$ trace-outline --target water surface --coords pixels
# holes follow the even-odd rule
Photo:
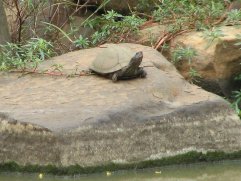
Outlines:
[[[168,167],[149,169],[144,170],[128,171],[123,171],[108,173],[103,173],[99,174],[89,175],[70,177],[63,177],[47,175],[43,175],[42,179],[39,178],[39,174],[30,174],[8,173],[0,173],[0,181],[41,181],[39,180],[48,181],[241,181],[241,161],[224,161],[226,162],[218,163],[200,164],[177,166]]]

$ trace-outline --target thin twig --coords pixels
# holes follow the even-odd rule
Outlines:
[[[59,76],[71,76],[69,75],[74,76],[87,76],[92,75],[94,74],[87,71],[82,71],[79,73],[67,74],[60,72],[48,71],[44,71],[28,70],[11,70],[10,73],[21,73],[25,75],[26,74],[37,74],[44,75]]]

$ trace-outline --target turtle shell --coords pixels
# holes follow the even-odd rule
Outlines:
[[[105,74],[112,73],[117,71],[128,65],[131,59],[135,54],[136,53],[127,48],[116,45],[110,45],[106,48],[103,48],[103,49],[96,57],[90,66],[90,69],[98,73]]]

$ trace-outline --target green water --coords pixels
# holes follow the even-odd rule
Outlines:
[[[145,170],[131,171],[124,171],[114,172],[108,175],[105,173],[90,175],[79,176],[71,177],[63,177],[47,175],[43,175],[42,179],[39,178],[39,174],[30,174],[8,173],[0,173],[0,181],[41,181],[39,180],[46,181],[241,181],[241,161],[227,161],[220,163],[198,164],[191,165],[159,168],[149,169]]]

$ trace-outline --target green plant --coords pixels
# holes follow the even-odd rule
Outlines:
[[[194,81],[198,82],[197,81],[196,79],[201,77],[199,73],[193,68],[192,69],[191,63],[193,60],[196,55],[197,57],[197,53],[196,50],[190,47],[184,47],[180,46],[174,50],[172,56],[172,60],[175,64],[181,61],[188,61],[189,69],[188,76],[189,74],[189,81],[192,83]]]
[[[1,45],[0,48],[1,49],[0,54],[0,70],[21,69],[19,70],[33,69],[35,70],[40,62],[44,61],[47,58],[53,55],[53,51],[51,43],[46,41],[46,40],[39,38],[32,38],[32,39],[28,41],[25,45],[21,45],[12,43],[8,43],[5,45]]]
[[[234,79],[235,80],[241,80],[241,74],[237,75]]]
[[[147,11],[148,15],[155,7],[158,2],[158,0],[138,0],[138,3],[136,7],[135,7],[137,11],[145,12],[146,13]]]
[[[154,21],[158,21],[162,24],[167,25],[166,31],[164,36],[157,42],[155,48],[159,48],[164,43],[168,42],[176,36],[194,29],[198,31],[212,27],[214,25],[218,18],[220,18],[225,11],[225,3],[222,1],[214,0],[210,1],[204,0],[182,0],[178,1],[166,0],[158,4],[156,10],[154,10],[152,14]]]
[[[241,89],[238,91],[233,91],[233,98],[235,99],[232,105],[233,105],[234,108],[237,114],[241,117],[241,109],[240,108],[241,104],[240,106],[241,102]]]
[[[236,35],[236,36],[239,42],[238,42],[233,45],[240,46],[240,50],[241,48],[241,34],[240,34]]]
[[[87,39],[89,38],[85,38],[81,35],[80,34],[79,38],[74,41],[75,46],[79,48],[88,48],[90,43],[91,42]]]
[[[185,17],[183,18],[181,18],[177,20],[173,23],[169,24],[167,27],[167,32],[173,34],[174,34],[182,30],[183,29],[185,29]]]
[[[54,70],[52,71],[57,71],[61,73],[63,70],[64,66],[61,64],[54,64],[50,67]]]
[[[181,60],[187,60],[189,65],[190,65],[192,60],[196,55],[197,57],[197,53],[196,50],[190,47],[182,47],[180,46],[174,50],[172,56],[172,61],[175,63],[179,62]]]
[[[182,21],[182,26],[185,27],[193,28],[197,29],[196,25],[203,27],[207,26],[211,26],[216,20],[218,18],[223,14],[225,9],[225,5],[223,1],[214,0],[210,1],[206,0],[202,0],[198,1],[194,0],[183,0],[177,1],[169,0],[165,0],[158,4],[156,10],[154,10],[152,15],[153,15],[155,21],[159,21],[164,24],[176,23],[174,22],[179,21],[181,17]]]
[[[197,78],[201,78],[201,75],[197,72],[198,71],[193,68],[191,66],[188,73],[189,74],[189,78],[191,83],[195,81],[196,82],[198,82]]]
[[[166,43],[164,43],[161,48],[161,53],[165,51],[168,51],[170,47],[170,45]]]
[[[236,9],[232,10],[231,11],[227,13],[227,17],[226,22],[227,24],[236,25],[240,24],[241,16],[241,11]]]
[[[205,29],[203,33],[202,37],[208,41],[206,49],[207,48],[210,46],[211,46],[212,43],[216,41],[220,41],[222,36],[223,38],[225,35],[220,28],[212,28],[211,30]]]
[[[121,42],[128,38],[131,33],[136,32],[138,31],[139,27],[144,21],[144,20],[136,16],[137,15],[124,16],[112,10],[111,11],[107,11],[107,14],[105,14],[100,17],[95,18],[85,22],[85,26],[87,26],[94,29],[99,29],[92,36],[92,37],[91,41],[93,45],[104,42],[108,41],[117,42]]]
[[[7,70],[11,68],[9,67],[14,67],[18,68],[21,63],[22,65],[22,60],[24,52],[19,46],[19,45],[12,43],[8,43],[5,45],[1,45],[0,48],[1,49],[0,54],[0,71]]]
[[[237,91],[233,91],[233,98],[235,99],[232,105],[239,116],[241,119],[241,107],[240,109],[241,105],[241,89]],[[238,42],[233,45],[235,45],[240,47],[241,50],[241,34],[239,34],[237,35],[236,36],[238,40]],[[241,73],[237,75],[234,79],[236,81],[240,81],[241,79]]]

